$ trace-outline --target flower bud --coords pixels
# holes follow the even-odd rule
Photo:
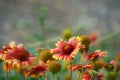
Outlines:
[[[61,70],[61,64],[58,62],[54,60],[52,62],[51,60],[48,64],[48,70],[54,74],[55,74]]]
[[[84,46],[89,46],[91,41],[89,37],[86,35],[82,35],[79,37],[83,40],[81,40],[81,44],[86,45]]]
[[[62,33],[63,38],[67,40],[71,37],[72,37],[72,31],[69,29],[65,29]]]
[[[105,67],[105,69],[109,71],[113,71],[114,68],[112,64],[106,64]]]
[[[52,60],[52,54],[53,56],[52,52],[51,54],[49,50],[44,50],[40,52],[39,56],[40,60],[44,61],[42,62],[47,62],[48,60]]]

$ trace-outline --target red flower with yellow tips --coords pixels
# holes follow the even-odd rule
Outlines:
[[[82,80],[92,80],[92,77],[89,72],[84,72],[82,78]]]
[[[9,45],[5,46],[3,46],[3,50],[0,50],[0,60],[4,60],[5,55],[8,50],[11,50],[15,43],[16,42],[10,42]]]
[[[36,65],[34,67],[33,65],[31,69],[26,71],[26,76],[28,77],[29,76],[33,76],[34,78],[38,78],[39,76],[43,76],[45,71],[47,70],[46,63],[45,65],[42,61],[38,61],[40,62]]]
[[[92,65],[89,64],[85,65],[80,64],[76,65],[72,65],[72,69],[73,71],[77,70],[86,69],[92,69]],[[70,69],[70,66],[69,67]]]
[[[34,62],[36,58],[31,54],[29,52],[27,49],[25,49],[23,44],[19,44],[18,46],[14,45],[12,46],[10,50],[6,51],[5,59],[3,60],[5,60],[5,64],[7,64],[7,65],[3,66],[7,68],[4,69],[8,69],[8,66],[6,66],[9,65],[9,67],[13,67],[11,69],[13,68],[19,70],[20,69],[24,69],[32,65]]]
[[[80,38],[76,37],[71,37],[73,38],[70,38],[68,42],[62,40],[58,41],[56,45],[58,47],[54,49],[51,49],[51,52],[54,53],[53,58],[57,59],[68,60],[73,60],[75,56],[79,50],[80,49],[84,47],[80,42]]]
[[[107,57],[107,51],[103,51],[97,50],[91,54],[88,55],[88,60],[95,60],[100,57]]]

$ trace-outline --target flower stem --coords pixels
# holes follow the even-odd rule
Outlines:
[[[79,70],[78,75],[78,80],[80,80],[80,76],[81,72]]]
[[[85,59],[84,59],[86,52],[84,49],[83,52],[81,56],[81,64],[84,66]],[[83,72],[84,72],[84,68],[82,66],[81,73],[80,80],[82,80]]]
[[[40,79],[41,80],[43,80],[41,76]]]
[[[6,80],[8,80],[8,63],[6,63],[7,65],[6,77]]]
[[[53,80],[57,80],[56,74],[53,74]]]
[[[70,80],[72,80],[72,61],[70,59]]]
[[[21,65],[21,72],[22,80],[26,80],[24,73],[24,71]]]
[[[47,80],[48,80],[48,74],[46,70],[46,77],[45,75],[46,79]]]
[[[108,80],[110,80],[110,71],[108,71]]]

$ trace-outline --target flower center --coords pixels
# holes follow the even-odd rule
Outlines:
[[[29,56],[29,52],[28,51],[24,49],[25,50],[20,51],[22,50],[18,51],[18,53],[16,53],[16,58],[22,61],[25,61]]]
[[[44,67],[40,66],[39,66],[37,67],[36,67],[35,71],[41,72],[45,70]]]
[[[62,51],[63,53],[68,55],[71,54],[71,53],[73,50],[74,49],[72,45],[71,44],[67,44],[63,47]]]

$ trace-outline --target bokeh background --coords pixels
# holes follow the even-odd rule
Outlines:
[[[0,44],[1,48],[2,46],[7,44],[11,41],[15,41],[21,43],[23,43],[31,47],[38,47],[40,43],[35,43],[45,39],[52,39],[57,36],[60,36],[62,32],[65,28],[69,28],[74,32],[72,33],[76,33],[76,29],[78,34],[82,33],[84,34],[88,34],[94,32],[98,32],[99,34],[99,38],[103,39],[101,43],[105,43],[102,45],[102,49],[106,49],[109,51],[114,51],[110,53],[114,54],[120,52],[120,4],[120,0],[0,0]],[[42,19],[44,24],[42,24]],[[39,17],[43,16],[42,17],[42,18]]]

